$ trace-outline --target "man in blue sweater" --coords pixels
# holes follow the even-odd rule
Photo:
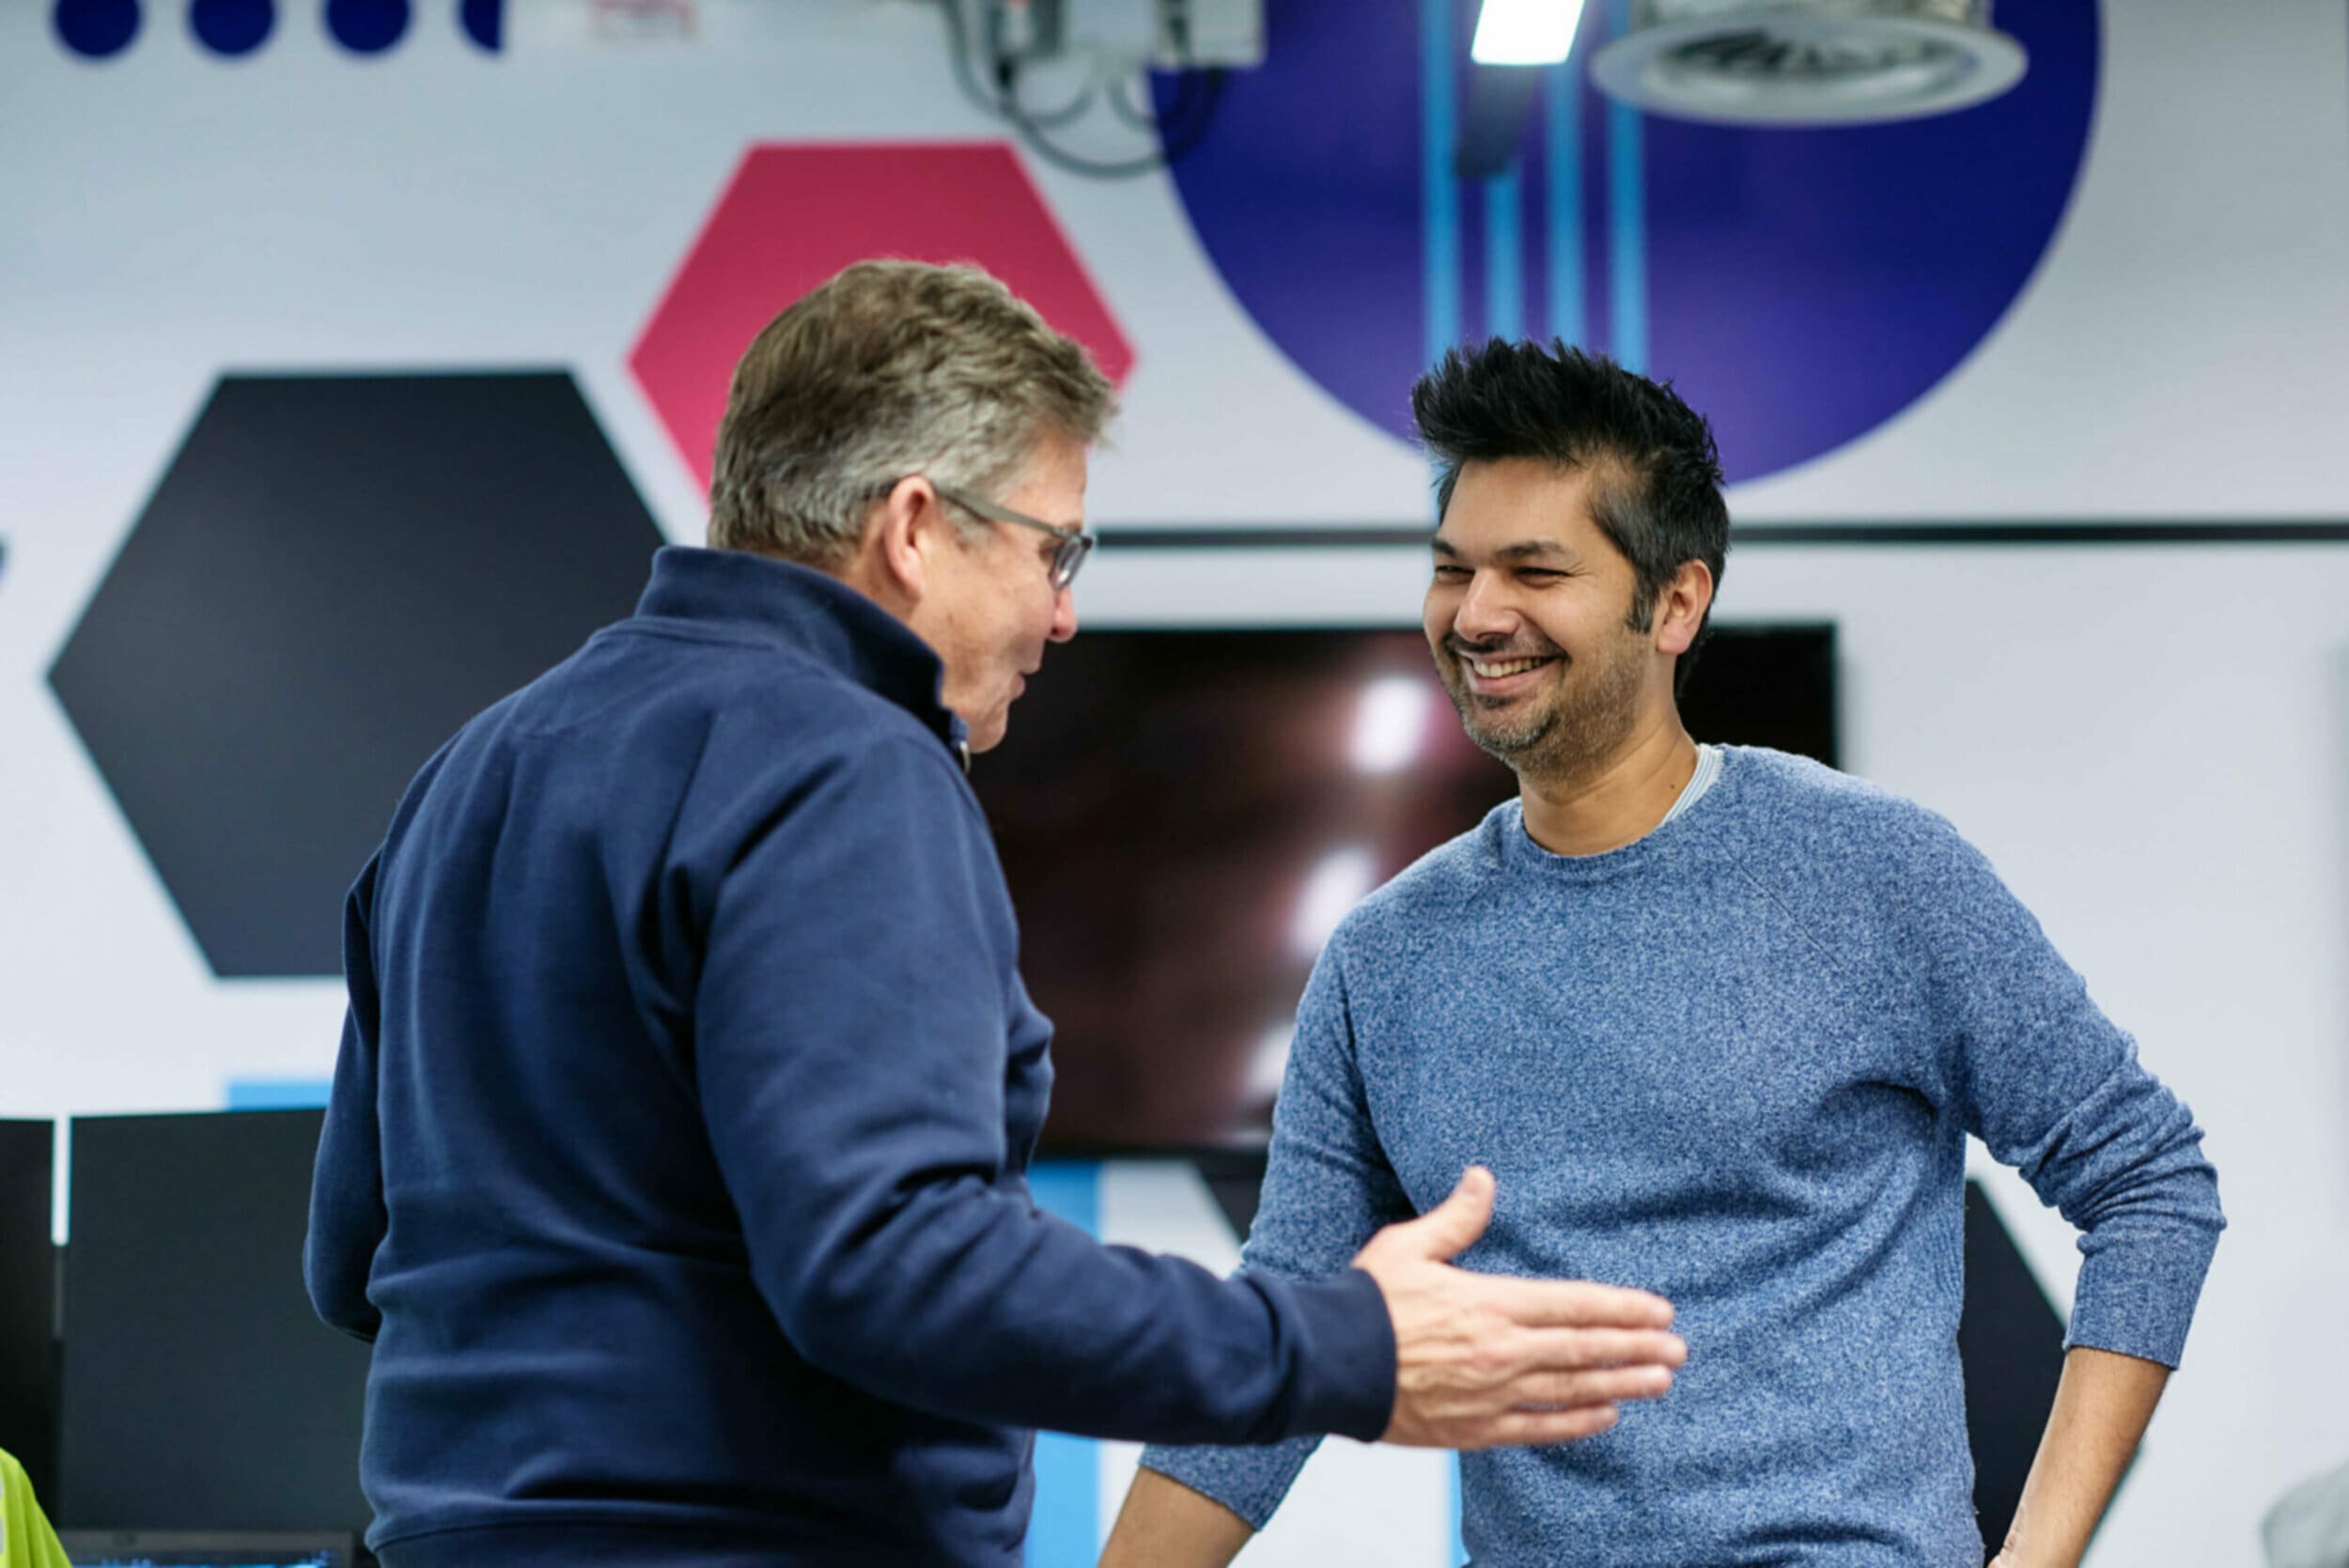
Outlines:
[[[823,284],[768,326],[739,365],[716,453],[709,550],[662,550],[637,613],[470,723],[424,768],[349,899],[344,938],[350,1008],[316,1172],[305,1272],[320,1315],[374,1344],[362,1460],[375,1549],[391,1568],[831,1564],[1016,1565],[1031,1504],[1030,1428],[1165,1440],[1261,1443],[1320,1432],[1444,1447],[1567,1440],[1606,1427],[1619,1401],[1660,1394],[1683,1351],[1662,1299],[1626,1288],[1473,1276],[1445,1264],[1482,1232],[1494,1189],[1485,1172],[1323,1269],[1226,1282],[1183,1262],[1105,1247],[1034,1208],[1024,1177],[1050,1089],[1049,1028],[1019,983],[1014,917],[965,767],[1003,737],[1009,707],[1050,644],[1072,636],[1085,460],[1112,400],[1083,351],[979,272],[871,262]]]
[[[1527,1278],[1587,1277],[1657,1290],[1676,1301],[1690,1357],[1673,1394],[1586,1443],[1464,1456],[1462,1532],[1479,1568],[1789,1563],[1947,1568],[1980,1564],[1958,1355],[1965,1143],[1977,1135],[2084,1234],[2062,1382],[2000,1568],[2076,1564],[2175,1365],[2222,1218],[2198,1131],[1984,862],[1939,816],[1868,785],[1783,753],[1695,744],[1677,718],[1674,679],[1703,636],[1729,532],[1710,429],[1667,389],[1571,349],[1497,342],[1449,357],[1414,390],[1415,416],[1441,476],[1424,630],[1470,736],[1518,773],[1520,796],[1366,899],[1330,939],[1303,1000],[1244,1274],[1300,1278],[1329,1268],[1384,1223],[1433,1202],[1463,1162],[1489,1165],[1501,1192],[1491,1228],[1468,1260]],[[1272,1514],[1312,1443],[1252,1450],[1151,1449],[1112,1538],[1104,1568],[1221,1565]]]

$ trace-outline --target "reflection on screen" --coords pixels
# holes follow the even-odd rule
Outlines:
[[[1283,629],[1089,631],[1050,653],[1014,713],[1005,743],[973,762],[972,781],[991,821],[1021,927],[1020,969],[1035,1002],[1054,1019],[1056,1080],[1046,1145],[1068,1153],[1262,1143],[1286,1057],[1294,1010],[1319,949],[1346,911],[1377,887],[1517,793],[1515,776],[1466,739],[1419,630]],[[1719,629],[1683,695],[1682,714],[1698,739],[1770,745],[1835,762],[1831,628]]]

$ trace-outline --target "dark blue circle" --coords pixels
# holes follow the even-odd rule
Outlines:
[[[461,0],[459,12],[460,24],[467,35],[480,48],[493,53],[502,50],[504,0]]]
[[[1732,481],[1777,473],[1840,448],[1917,403],[1991,335],[2046,255],[2071,198],[2094,119],[2101,52],[2097,0],[2048,0],[1998,8],[1999,24],[2027,49],[2030,70],[2013,91],[1981,105],[1919,121],[1813,129],[1719,126],[1624,113],[1582,81],[1569,147],[1579,194],[1569,222],[1551,226],[1545,120],[1531,116],[1515,185],[1457,180],[1452,250],[1429,241],[1422,36],[1434,17],[1452,23],[1456,114],[1471,102],[1467,0],[1289,0],[1268,8],[1266,64],[1232,76],[1206,134],[1171,170],[1191,226],[1232,292],[1290,361],[1369,422],[1410,442],[1409,385],[1445,345],[1428,343],[1431,259],[1455,266],[1457,337],[1474,340],[1486,330],[1563,336],[1642,364],[1712,418]],[[1518,256],[1488,256],[1490,203],[1515,197]],[[1620,26],[1617,6],[1589,6],[1573,71]],[[1517,282],[1519,309],[1492,311],[1486,298],[1492,261]],[[1160,116],[1179,121],[1184,85],[1166,75],[1154,82]],[[1551,299],[1551,268],[1580,282],[1565,309]]]
[[[58,0],[53,11],[53,25],[61,43],[71,52],[95,60],[109,57],[128,47],[138,31],[142,18],[138,0]]]
[[[328,0],[325,9],[326,25],[331,36],[345,48],[358,54],[376,54],[391,48],[405,35],[412,16],[409,0]]]
[[[274,0],[191,0],[188,24],[200,44],[221,55],[239,56],[251,53],[267,40],[277,20]]]

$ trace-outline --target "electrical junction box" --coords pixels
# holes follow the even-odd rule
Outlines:
[[[1265,62],[1264,0],[1156,0],[1157,32],[1150,63],[1164,70],[1195,67],[1251,68]]]
[[[1024,0],[1034,12],[1034,31],[1038,38],[1053,38],[1065,49],[1113,60],[1130,60],[1166,70],[1257,66],[1265,59],[1263,0]],[[996,0],[999,5],[1018,6],[1019,0]]]

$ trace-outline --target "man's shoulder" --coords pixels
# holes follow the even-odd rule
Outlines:
[[[714,636],[678,637],[667,627],[624,621],[598,635],[581,653],[513,698],[531,706],[530,722],[560,723],[576,720],[646,734],[655,731],[703,736],[709,744],[736,746],[772,764],[856,758],[907,741],[926,741],[945,759],[943,744],[915,716],[889,698],[794,648]]]
[[[1963,845],[1952,825],[1938,813],[1890,789],[1805,757],[1757,747],[1725,747],[1728,764],[1741,783],[1731,798],[1730,824],[1736,841],[1756,848],[1775,842],[1794,860],[1814,871],[1837,865],[1897,870],[1947,855]]]
[[[599,817],[619,809],[661,815],[717,813],[725,818],[762,819],[782,803],[835,781],[850,794],[870,793],[875,780],[893,779],[942,799],[959,790],[959,769],[945,742],[907,709],[819,662],[771,646],[646,635],[626,621],[600,632],[572,657],[475,717],[443,748],[411,791],[418,800],[443,771],[458,779],[523,770]]]
[[[1835,771],[1807,759],[1740,748],[1732,756],[1745,777],[1714,841],[1719,852],[1782,908],[1821,933],[1829,933],[1836,951],[1859,951],[1890,932],[1917,932],[1941,914],[1979,908],[1999,885],[1988,861],[1938,812],[1878,784]]]

